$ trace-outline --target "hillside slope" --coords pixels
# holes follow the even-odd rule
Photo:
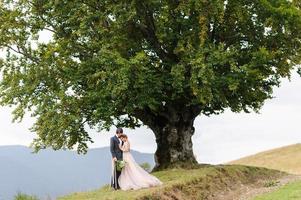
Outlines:
[[[226,200],[233,199],[233,196],[226,198],[228,192],[239,188],[244,185],[249,186],[260,181],[262,186],[263,184],[269,181],[274,180],[287,175],[278,171],[263,168],[229,165],[231,166],[214,166],[207,165],[192,169],[175,169],[157,172],[153,174],[158,177],[163,183],[163,186],[132,191],[115,191],[108,187],[104,187],[98,190],[87,192],[76,193],[63,197],[57,199],[60,200],[103,200],[101,199],[110,200],[145,200],[149,199],[156,200],[168,200],[172,199],[181,200],[199,199],[214,200]]]
[[[292,174],[296,174],[301,175],[301,144],[293,144],[295,145],[291,145],[278,148],[267,151],[262,152],[254,155],[248,156],[231,162],[228,164],[237,164],[253,166],[262,167],[284,171]]]

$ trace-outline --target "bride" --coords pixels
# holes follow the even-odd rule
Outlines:
[[[151,175],[139,166],[135,161],[130,152],[130,143],[129,143],[127,135],[123,134],[119,137],[123,142],[123,145],[119,145],[119,147],[123,152],[123,159],[126,163],[124,167],[118,180],[120,188],[123,190],[127,190],[134,189],[134,190],[142,188],[146,188],[155,186],[162,185],[162,182],[155,177]]]

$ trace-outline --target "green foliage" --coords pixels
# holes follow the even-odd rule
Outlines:
[[[148,172],[152,171],[151,170],[151,165],[147,162],[143,163],[141,163],[140,166],[141,167]]]
[[[231,0],[197,1],[193,0],[183,1],[134,0],[130,1],[100,1],[92,0],[86,1],[2,0],[0,4],[0,48],[7,52],[6,58],[0,61],[0,68],[3,78],[0,84],[0,105],[15,105],[14,120],[21,120],[27,110],[38,119],[32,128],[38,136],[33,143],[37,150],[47,147],[56,149],[77,147],[79,152],[85,152],[90,138],[84,125],[108,130],[113,124],[133,128],[143,123],[147,125],[159,116],[169,117],[172,111],[207,115],[220,113],[229,107],[233,112],[259,110],[265,100],[272,97],[273,86],[278,86],[281,78],[290,76],[290,72],[296,64],[300,64],[301,14],[299,1],[275,0]],[[52,37],[46,42],[39,39],[41,32],[51,33]]]
[[[25,194],[21,193],[17,193],[19,194],[15,195],[14,200],[39,200],[36,196],[32,196]]]

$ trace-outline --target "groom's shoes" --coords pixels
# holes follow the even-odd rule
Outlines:
[[[122,189],[118,186],[116,187],[111,187],[116,191]]]

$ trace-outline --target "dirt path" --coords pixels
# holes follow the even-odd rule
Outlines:
[[[221,193],[214,197],[214,200],[250,200],[259,195],[262,194],[266,193],[271,192],[286,184],[297,180],[301,180],[301,176],[299,175],[288,175],[278,179],[268,180],[270,181],[265,180],[259,181],[253,184],[247,185],[243,185],[243,184],[235,186],[232,190],[226,191]]]

